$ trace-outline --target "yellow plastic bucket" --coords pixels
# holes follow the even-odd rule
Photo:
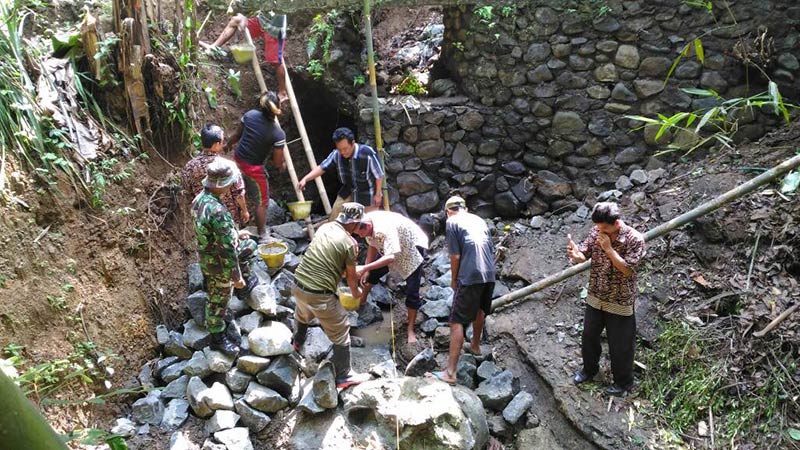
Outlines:
[[[244,64],[250,62],[252,59],[254,51],[254,47],[248,44],[237,44],[230,47],[232,53],[235,61],[240,64]]]
[[[358,309],[360,305],[360,300],[354,297],[348,287],[340,287],[338,290],[338,296],[342,305],[346,310],[350,311],[354,311]]]
[[[301,201],[293,202],[287,203],[287,207],[288,207],[294,220],[303,220],[309,216],[311,211],[312,201]]]
[[[269,268],[278,268],[282,266],[285,255],[288,251],[288,247],[286,244],[279,242],[273,242],[271,243],[259,245],[258,250],[260,255]]]

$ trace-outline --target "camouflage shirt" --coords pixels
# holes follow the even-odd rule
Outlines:
[[[209,191],[204,190],[192,201],[192,214],[194,219],[198,245],[198,252],[199,260],[203,274],[208,278],[215,278],[223,282],[230,282],[234,276],[239,276],[239,263],[236,248],[238,237],[238,233],[230,214],[220,200]]]
[[[181,174],[181,180],[182,186],[188,195],[195,196],[200,193],[203,189],[202,181],[206,175],[208,165],[217,157],[222,157],[204,149],[202,153],[189,161],[184,168]],[[220,199],[227,209],[236,224],[242,224],[241,212],[237,201],[240,197],[244,199],[245,191],[245,187],[243,179],[239,173],[230,191],[220,196]],[[231,163],[237,175],[239,171],[235,164]]]

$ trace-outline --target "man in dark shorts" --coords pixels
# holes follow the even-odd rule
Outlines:
[[[429,375],[450,384],[457,383],[457,365],[464,340],[464,328],[472,322],[473,332],[472,341],[466,349],[469,353],[481,354],[480,341],[486,315],[490,314],[492,294],[494,289],[496,271],[494,254],[495,250],[488,227],[483,219],[468,212],[463,198],[454,195],[446,201],[445,208],[448,218],[446,224],[446,240],[451,262],[452,277],[451,285],[454,290],[453,304],[449,321],[450,331],[450,343],[447,369],[443,371],[434,372]]]
[[[254,41],[259,37],[263,37],[264,43],[264,60],[274,66],[278,83],[278,94],[281,104],[287,99],[283,56],[287,29],[287,19],[286,15],[266,13],[259,11],[254,17],[248,18],[242,14],[238,14],[232,17],[224,30],[213,44],[200,43],[207,49],[217,48],[228,42],[238,30],[242,34],[246,28],[249,32]]]
[[[234,159],[242,174],[246,187],[246,194],[255,200],[256,208],[256,223],[260,241],[264,241],[268,239],[266,228],[267,214],[267,208],[269,200],[269,188],[266,169],[264,165],[267,158],[271,156],[273,165],[280,171],[285,170],[285,164],[283,150],[285,143],[285,134],[275,118],[281,113],[277,106],[277,97],[274,92],[270,91],[260,97],[260,108],[250,110],[242,117],[240,125],[228,143],[228,149],[235,145]]]

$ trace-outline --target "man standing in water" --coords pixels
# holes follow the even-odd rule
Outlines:
[[[434,372],[429,375],[452,385],[457,382],[456,372],[458,360],[464,341],[464,328],[472,323],[473,331],[472,342],[464,349],[473,354],[481,354],[480,342],[485,318],[491,311],[491,302],[495,281],[495,249],[486,222],[478,216],[468,212],[463,198],[455,196],[448,199],[445,206],[447,216],[446,227],[446,240],[451,262],[452,279],[451,284],[454,291],[453,304],[450,317],[450,343],[447,368],[443,371]]]
[[[614,383],[605,390],[608,395],[623,396],[633,385],[634,348],[636,329],[634,310],[636,297],[638,291],[636,270],[645,253],[645,247],[643,235],[623,222],[618,205],[608,201],[595,204],[591,217],[594,226],[585,240],[578,246],[568,234],[567,255],[573,263],[581,263],[591,257],[590,283],[586,304],[582,342],[583,368],[574,375],[574,383],[579,384],[592,380],[599,370],[599,361],[601,353],[601,332],[606,329]]]

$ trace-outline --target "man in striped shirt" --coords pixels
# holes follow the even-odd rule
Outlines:
[[[299,182],[299,188],[304,189],[306,183],[315,179],[327,171],[335,167],[342,186],[339,190],[330,215],[331,220],[337,217],[344,203],[349,202],[361,203],[367,211],[375,210],[382,204],[382,186],[384,173],[374,149],[366,145],[354,143],[354,133],[348,128],[343,127],[335,130],[332,137],[336,147],[322,163],[307,174]]]

